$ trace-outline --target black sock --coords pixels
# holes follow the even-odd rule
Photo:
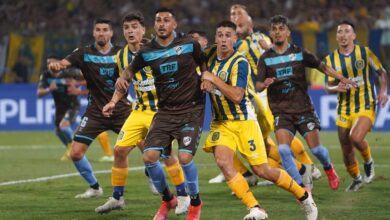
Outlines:
[[[123,196],[123,192],[121,192],[115,191],[113,194],[113,198],[117,200],[120,200],[120,197]]]
[[[299,197],[299,201],[301,201],[301,202],[307,199],[309,195],[308,192],[304,192],[306,193],[300,198]]]
[[[306,170],[306,166],[302,165],[301,169],[299,171],[300,175],[303,175],[304,174]]]
[[[169,201],[173,198],[173,194],[170,192],[168,187],[167,187],[163,190],[162,195],[162,200],[165,201]]]
[[[190,195],[191,200],[190,202],[191,206],[198,206],[202,203],[201,202],[199,194],[200,193],[194,195]]]
[[[99,188],[99,183],[98,182],[96,183],[95,184],[90,186],[92,189],[98,190]]]
[[[244,177],[248,177],[253,175],[249,170],[247,171],[243,174]]]

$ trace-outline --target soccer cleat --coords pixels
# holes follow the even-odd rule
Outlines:
[[[307,220],[316,220],[318,215],[318,210],[316,205],[312,197],[311,193],[308,193],[309,196],[305,200],[301,202],[301,204],[305,213]]]
[[[224,175],[221,173],[219,174],[215,177],[209,180],[209,183],[222,183],[226,181]]]
[[[306,167],[304,174],[302,174],[302,181],[306,188],[311,192],[313,188],[313,182],[312,175],[313,165],[309,164],[303,164],[301,165]]]
[[[119,200],[114,199],[116,198],[110,197],[109,198],[106,203],[101,206],[97,207],[95,210],[96,213],[103,214],[108,213],[113,210],[120,210],[124,209],[125,205],[125,202],[123,196],[121,196]]]
[[[264,209],[259,207],[254,207],[249,209],[249,213],[244,217],[244,220],[260,220],[267,219],[268,217],[268,215]]]
[[[374,162],[372,159],[370,163],[367,163],[369,164],[364,163],[364,171],[365,173],[364,178],[364,182],[367,183],[371,183],[373,180],[375,176],[374,163]]]
[[[326,175],[327,175],[329,187],[333,190],[337,190],[339,186],[340,181],[338,176],[334,168],[333,164],[331,164],[331,168],[329,170],[325,170]]]
[[[104,156],[100,158],[99,161],[100,162],[113,162],[114,160],[114,156]]]
[[[71,151],[71,146],[72,145],[68,144],[67,148],[64,154],[61,158],[60,160],[63,161],[67,161],[71,159],[71,155],[70,157]]]
[[[320,170],[314,165],[312,165],[313,167],[312,174],[312,178],[313,180],[317,180],[320,179],[320,178],[322,175]]]
[[[96,190],[92,188],[87,189],[84,193],[79,194],[74,197],[77,198],[85,199],[99,197],[103,195],[103,190],[100,186],[99,189]]]
[[[253,173],[252,175],[244,177],[248,183],[249,186],[251,187],[256,185],[258,180],[257,178]]]
[[[359,190],[363,185],[363,179],[361,175],[357,176],[359,177],[354,178],[352,182],[345,190],[347,192],[355,192]]]
[[[176,207],[178,202],[176,198],[174,197],[169,201],[162,201],[160,205],[160,207],[158,211],[155,215],[153,219],[154,220],[166,220],[168,214],[170,209],[172,209]]]
[[[261,181],[257,182],[257,186],[270,186],[274,185],[274,183],[268,180],[263,180],[265,181]]]
[[[160,194],[154,185],[152,180],[149,176],[148,178],[149,188],[153,195],[160,195]]]
[[[190,200],[191,200],[189,196],[177,196],[177,205],[175,210],[175,214],[178,215],[186,214],[190,205]]]
[[[201,204],[197,206],[194,206],[190,205],[190,207],[189,207],[187,216],[186,220],[200,220],[201,210],[201,209],[203,205],[202,201]]]

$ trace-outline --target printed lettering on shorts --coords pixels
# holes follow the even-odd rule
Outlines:
[[[125,133],[122,129],[118,135],[117,140],[122,140],[125,134]]]
[[[86,127],[88,121],[88,117],[83,117],[83,118],[80,123],[80,127],[84,128],[85,127]]]
[[[347,118],[342,116],[343,115],[339,115],[339,120],[342,122],[347,122]]]
[[[315,123],[314,122],[310,122],[308,124],[307,122],[307,127],[311,132],[315,127]]]

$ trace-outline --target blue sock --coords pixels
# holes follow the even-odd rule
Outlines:
[[[66,148],[68,144],[71,143],[72,140],[67,138],[66,134],[63,132],[58,128],[57,127],[55,132],[57,136],[64,145]]]
[[[187,196],[185,185],[185,183],[183,183],[179,185],[176,185],[176,188],[177,196]]]
[[[97,180],[93,173],[92,167],[85,155],[81,160],[77,161],[73,161],[74,164],[77,169],[82,177],[87,181],[90,186],[91,186],[97,183]]]
[[[326,169],[331,167],[330,158],[328,150],[321,144],[313,148],[311,148],[311,151],[321,163],[325,170]]]
[[[71,127],[69,125],[68,127],[60,128],[60,132],[65,136],[67,140],[69,140],[70,143],[72,140],[73,135],[73,131]]]
[[[162,167],[159,161],[157,161],[153,163],[145,163],[145,166],[150,178],[151,178],[154,185],[159,193],[163,193],[163,191],[167,188],[167,184],[165,178],[164,172]]]
[[[189,195],[195,195],[199,193],[199,189],[198,178],[197,168],[193,160],[187,164],[183,165],[182,163],[182,166],[185,176],[187,187],[188,187]]]
[[[279,153],[281,157],[283,167],[292,178],[300,185],[304,184],[303,183],[302,178],[296,166],[292,152],[290,148],[287,144],[279,144],[278,147]]]
[[[123,197],[124,191],[124,186],[116,186],[114,187],[113,188],[113,198],[117,200],[119,200],[122,195]]]

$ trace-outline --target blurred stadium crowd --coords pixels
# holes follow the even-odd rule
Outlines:
[[[291,19],[292,29],[300,33],[313,32],[326,32],[334,29],[335,23],[342,18],[347,18],[355,23],[357,28],[365,32],[376,29],[381,29],[379,57],[389,70],[390,64],[390,5],[388,0],[306,0],[299,1],[289,0],[268,0],[258,1],[244,0],[240,1],[224,0],[119,0],[112,1],[106,0],[37,0],[31,1],[23,0],[3,0],[0,6],[0,54],[2,58],[0,62],[0,82],[36,82],[37,77],[33,78],[34,72],[38,72],[45,66],[41,64],[46,55],[55,53],[60,56],[67,54],[76,47],[90,43],[92,39],[91,33],[93,20],[98,17],[110,18],[114,23],[114,43],[121,45],[125,42],[122,37],[120,23],[123,16],[132,10],[140,10],[145,16],[146,24],[149,28],[148,33],[152,33],[153,15],[154,10],[160,6],[172,7],[177,11],[179,23],[179,30],[186,32],[193,28],[204,30],[208,33],[211,40],[214,26],[220,21],[228,18],[230,5],[237,3],[246,5],[254,20],[255,28],[267,32],[268,19],[275,14],[283,14]],[[22,67],[30,65],[29,73],[21,79],[15,75],[15,71],[25,71]],[[38,54],[33,51],[42,46],[42,52]],[[16,46],[18,51],[10,54],[10,50]],[[11,38],[19,40],[17,45]],[[34,44],[34,47],[28,48],[29,44]],[[319,51],[313,51],[322,57]],[[369,34],[365,37],[369,39]]]

